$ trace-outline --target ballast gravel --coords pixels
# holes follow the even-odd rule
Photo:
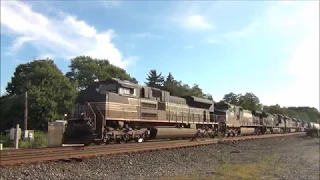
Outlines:
[[[197,179],[204,177],[212,177],[219,168],[226,163],[233,164],[238,164],[259,162],[266,157],[274,157],[268,169],[264,174],[272,179],[276,179],[319,180],[319,139],[296,136],[283,137],[266,139],[244,141],[233,143],[232,142],[189,148],[148,152],[133,154],[114,155],[89,159],[85,159],[81,162],[52,162],[15,166],[1,167],[1,180],[22,179],[27,179],[34,180],[39,179],[43,180],[66,179],[79,179],[83,180],[92,179],[120,180],[143,179],[155,179],[173,177],[190,177]]]

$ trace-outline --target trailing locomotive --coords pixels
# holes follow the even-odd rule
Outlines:
[[[82,143],[86,144],[103,142],[105,143],[135,141],[141,142],[151,139],[159,139],[190,138],[224,136],[251,135],[255,134],[276,133],[287,133],[297,131],[301,131],[304,125],[300,120],[294,119],[276,114],[271,114],[259,111],[253,111],[245,110],[241,107],[223,102],[214,103],[214,101],[192,96],[184,97],[171,96],[169,92],[158,89],[140,85],[114,78],[109,80],[92,83],[84,93],[80,102],[75,105],[67,124],[64,135],[63,142],[65,144]]]

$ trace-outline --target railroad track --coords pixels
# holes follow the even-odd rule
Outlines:
[[[83,158],[106,155],[126,153],[135,153],[139,152],[159,150],[199,146],[213,144],[221,142],[230,141],[234,141],[256,139],[270,138],[277,137],[297,135],[301,135],[305,133],[291,133],[289,134],[272,134],[256,136],[241,136],[235,137],[210,139],[206,140],[190,141],[186,140],[168,141],[152,142],[128,144],[120,144],[95,146],[81,147],[68,147],[46,148],[33,149],[5,150],[1,151],[0,156],[0,166],[9,165],[13,165],[27,163],[31,163],[49,161],[70,160],[74,159],[79,160]]]

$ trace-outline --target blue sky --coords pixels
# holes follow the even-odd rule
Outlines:
[[[298,2],[288,1],[279,2],[271,1],[207,1],[203,2],[181,1],[99,1],[95,2],[75,1],[70,2],[50,1],[1,1],[1,92],[2,94],[17,65],[38,58],[51,57],[63,72],[67,72],[70,58],[79,55],[88,55],[99,58],[107,58],[114,64],[124,68],[141,83],[145,82],[145,77],[150,69],[155,69],[166,75],[171,71],[175,78],[191,85],[197,83],[206,92],[212,94],[215,100],[220,100],[224,94],[231,92],[239,93],[252,92],[258,96],[263,104],[269,105],[278,103],[283,106],[313,106],[319,109],[319,2],[313,1]]]

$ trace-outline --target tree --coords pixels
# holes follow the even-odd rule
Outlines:
[[[278,104],[269,106],[268,107],[265,111],[270,113],[279,114],[283,114],[283,109],[279,106],[281,105]]]
[[[224,101],[231,104],[235,105],[239,105],[239,99],[241,95],[238,95],[232,92],[229,93],[224,95],[225,96],[221,99]]]
[[[170,71],[166,79],[166,83],[169,83],[176,84],[176,82],[172,74],[171,73]]]
[[[161,88],[163,87],[164,80],[164,76],[163,78],[162,73],[158,74],[156,70],[152,69],[154,70],[150,70],[148,77],[146,78],[147,82],[145,82],[146,85],[150,87]]]
[[[138,80],[137,82],[136,78],[132,78],[128,81],[131,81],[133,83],[138,84]]]
[[[311,119],[308,113],[304,112],[301,112],[297,113],[297,118],[309,121],[317,122],[313,120],[315,120],[316,119]]]
[[[315,108],[307,107],[288,107],[288,109],[292,110],[298,113],[298,116],[303,116],[311,120],[314,120],[319,119],[320,112]],[[308,116],[305,115],[308,114]]]
[[[212,96],[209,94],[205,94],[199,86],[198,84],[194,84],[191,88],[188,84],[186,84],[181,81],[176,81],[171,72],[169,72],[169,73],[165,80],[164,79],[161,74],[162,73],[158,74],[156,70],[151,70],[148,75],[146,85],[152,87],[156,87],[169,92],[173,96],[183,97],[184,96],[194,96],[208,99],[212,100]]]
[[[274,105],[268,106],[264,106],[263,110],[266,112],[288,116],[294,118],[296,118],[308,121],[317,122],[317,120],[319,117],[320,113],[316,108],[306,107],[282,107],[278,104]]]
[[[246,93],[245,95],[241,95],[239,98],[239,102],[238,100],[240,107],[241,105],[244,109],[253,110],[261,110],[262,104],[260,104],[260,101],[258,97],[252,93]]]
[[[212,95],[208,93],[209,94],[204,94],[203,97],[209,100],[213,100],[213,99]]]
[[[105,59],[94,59],[88,56],[79,56],[71,60],[70,71],[66,73],[66,75],[70,80],[74,82],[77,81],[79,85],[78,90],[83,90],[87,88],[89,84],[93,82],[97,79],[101,81],[106,80],[112,78],[118,78],[122,80],[128,80],[134,83],[135,83],[139,82],[134,78],[133,78],[123,69],[113,65],[107,60]]]
[[[198,84],[194,84],[190,90],[189,92],[190,96],[203,97],[204,97],[205,94],[203,93],[201,88],[200,88]]]
[[[228,103],[240,106],[244,108],[244,109],[251,110],[262,110],[262,105],[258,97],[252,93],[247,93],[244,95],[240,94],[236,94],[232,92],[229,93],[224,95],[223,99],[222,100],[227,102]],[[265,106],[264,108],[266,108]]]
[[[7,88],[8,96],[2,99],[7,99],[16,97],[19,99],[27,90],[28,94],[28,105],[29,103],[28,112],[29,118],[28,123],[32,128],[38,129],[44,126],[46,126],[48,121],[52,121],[57,119],[61,119],[66,112],[70,111],[74,100],[77,94],[76,89],[76,84],[69,81],[57,67],[52,60],[48,59],[43,60],[37,60],[24,64],[18,65],[11,80],[8,84]],[[8,106],[10,114],[13,112],[13,106]],[[22,101],[17,100],[15,106],[19,106]],[[23,116],[18,118],[23,119]]]
[[[24,99],[22,95],[14,95],[12,96],[8,94],[6,95],[1,96],[1,102],[0,115],[1,119],[0,124],[0,131],[2,132],[5,130],[15,126],[17,124],[18,124],[22,125],[23,121],[24,113]]]
[[[170,71],[166,79],[163,84],[164,84],[163,89],[164,90],[165,90],[171,93],[171,95],[172,95],[176,96],[179,92],[178,91],[177,83],[172,74],[171,73]]]

